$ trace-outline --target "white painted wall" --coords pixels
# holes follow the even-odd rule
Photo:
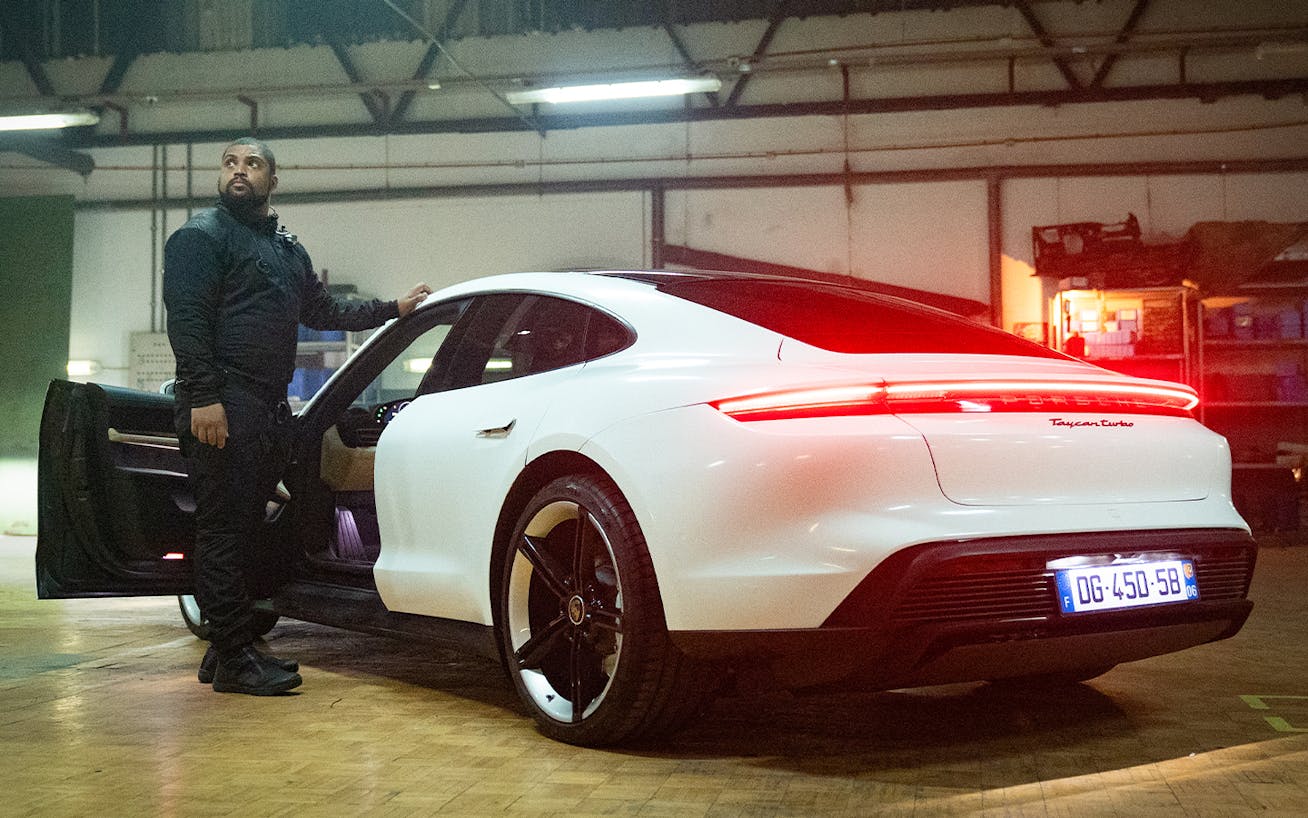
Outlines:
[[[70,359],[96,361],[103,368],[92,380],[117,385],[128,385],[130,333],[155,330],[152,324],[152,260],[151,212],[133,211],[80,211],[75,214],[72,295],[69,348]],[[154,298],[160,300],[156,283]]]
[[[298,235],[333,283],[354,283],[362,293],[391,298],[421,279],[437,287],[479,275],[518,270],[578,267],[648,267],[651,205],[645,192],[616,192],[537,196],[498,196],[295,204],[280,208],[284,222]],[[667,241],[695,248],[989,301],[985,183],[979,180],[855,186],[848,209],[843,188],[822,186],[669,191],[666,200]],[[1003,184],[1004,327],[1043,320],[1047,292],[1032,275],[1031,226],[1072,221],[1118,222],[1135,212],[1148,242],[1176,241],[1197,221],[1258,219],[1274,221],[1308,221],[1308,174],[1270,174],[1012,179]],[[76,219],[70,356],[100,361],[98,381],[127,383],[130,333],[163,327],[160,318],[151,319],[151,211],[82,209]],[[159,219],[160,236],[184,222],[185,212],[171,209]]]
[[[649,205],[646,194],[636,192],[481,198],[462,198],[292,205],[278,209],[283,221],[308,249],[319,272],[326,271],[330,283],[354,284],[362,294],[385,298],[396,297],[421,279],[436,288],[481,275],[530,269],[543,270],[580,267],[639,268],[649,266],[647,226]],[[128,383],[131,333],[163,329],[162,312],[151,318],[152,272],[163,263],[159,254],[152,266],[150,210],[81,210],[76,217],[70,358],[96,360],[103,366],[95,381],[121,385]],[[185,222],[185,211],[169,210],[166,215],[168,232]]]
[[[669,191],[667,199],[667,235],[669,243],[831,273],[855,276],[884,283],[955,295],[983,302],[989,302],[985,182],[978,181],[853,186],[850,204],[842,187],[798,187],[726,190]]]

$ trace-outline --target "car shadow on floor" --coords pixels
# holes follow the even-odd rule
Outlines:
[[[343,676],[358,678],[379,677],[448,694],[525,714],[500,663],[476,655],[426,642],[354,632],[284,618],[266,637],[265,651],[294,658],[306,669],[306,679],[311,681],[313,670],[322,670]]]
[[[700,721],[675,737],[677,752],[714,756],[727,754],[758,755],[763,766],[842,776],[912,770],[917,783],[923,766],[936,766],[949,771],[952,786],[969,786],[975,782],[957,780],[984,771],[986,787],[1011,786],[1039,779],[1039,768],[1057,756],[1061,765],[1074,767],[1059,774],[1093,773],[1103,769],[1095,746],[1113,743],[1134,730],[1130,719],[1113,699],[1088,684],[1066,684],[1048,688],[981,683],[883,692],[809,695],[779,693],[764,697],[724,697],[713,704]],[[1150,758],[1166,758],[1167,748],[1150,749]]]
[[[921,785],[925,770],[940,778],[942,786],[1014,786],[1048,778],[1094,774],[1119,765],[1133,766],[1187,755],[1196,749],[1195,736],[1160,728],[1148,714],[1149,704],[1128,693],[1105,694],[1092,683],[1049,686],[972,684],[883,692],[802,695],[781,691],[723,695],[682,731],[658,740],[608,750],[639,757],[685,760],[746,759],[759,767],[842,777],[868,775],[891,781],[900,773]],[[520,716],[528,729],[528,717],[498,662],[430,645],[287,621],[270,634],[269,650],[298,658],[307,669],[309,684],[315,670],[361,679],[382,678],[501,709]],[[1120,707],[1119,696],[1127,702],[1133,714]]]

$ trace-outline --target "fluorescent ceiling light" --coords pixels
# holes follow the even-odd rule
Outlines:
[[[0,116],[0,131],[40,130],[55,129],[76,126],[85,126],[98,124],[100,118],[96,113],[89,111],[78,111],[61,113],[16,115],[12,116]]]
[[[506,99],[513,104],[544,103],[559,103],[684,95],[702,92],[716,92],[722,88],[721,80],[714,77],[700,77],[574,86],[555,87],[507,92]]]

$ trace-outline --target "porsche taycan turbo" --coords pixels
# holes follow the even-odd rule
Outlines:
[[[1117,665],[1230,637],[1244,624],[1257,548],[1230,497],[1230,455],[1225,441],[1193,419],[1197,395],[1185,385],[1123,376],[951,314],[841,284],[715,272],[515,273],[469,281],[435,293],[414,313],[375,332],[295,415],[296,444],[280,496],[270,499],[265,531],[269,568],[255,577],[261,613],[460,646],[499,660],[544,734],[587,746],[633,741],[682,726],[733,678],[788,688],[888,689],[965,681],[1089,679]],[[193,506],[172,429],[170,396],[56,380],[47,397],[41,436],[37,583],[40,597],[189,593]]]

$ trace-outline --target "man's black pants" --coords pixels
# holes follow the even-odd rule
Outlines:
[[[253,641],[251,601],[248,577],[270,569],[264,558],[270,551],[262,539],[266,507],[287,462],[291,439],[290,413],[284,399],[274,399],[229,383],[223,390],[222,401],[227,419],[229,436],[223,448],[202,444],[190,432],[190,410],[179,405],[175,419],[196,502],[196,540],[194,554],[195,598],[211,629],[210,640],[220,655],[230,655]]]

